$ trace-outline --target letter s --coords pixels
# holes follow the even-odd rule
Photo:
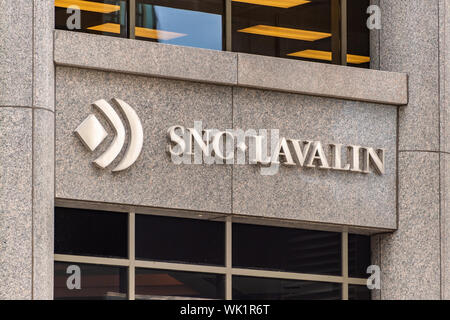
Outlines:
[[[182,136],[178,135],[175,131],[176,129],[180,129],[183,136],[185,132],[185,128],[181,126],[173,126],[168,129],[168,135],[171,143],[175,143],[175,146],[169,145],[168,151],[171,155],[172,156],[177,157],[182,155],[185,151],[186,145],[184,140]],[[175,150],[178,145],[178,151]]]

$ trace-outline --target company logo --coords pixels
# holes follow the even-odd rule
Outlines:
[[[94,160],[94,164],[103,169],[110,165],[117,157],[124,146],[126,134],[125,128],[119,116],[111,105],[106,100],[102,99],[93,103],[94,107],[99,110],[109,123],[114,130],[115,136],[111,144],[108,148],[101,156]],[[117,172],[125,170],[135,163],[141,152],[143,144],[143,130],[141,122],[135,111],[126,103],[119,99],[113,99],[113,101],[120,109],[128,123],[131,137],[125,154],[121,161],[112,171]],[[95,115],[91,114],[76,128],[75,133],[89,150],[93,151],[101,144],[108,134]]]

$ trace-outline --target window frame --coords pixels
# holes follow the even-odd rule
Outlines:
[[[232,276],[241,276],[293,280],[299,280],[337,283],[342,285],[342,300],[349,300],[349,285],[367,286],[367,278],[354,278],[349,276],[349,256],[348,231],[341,232],[341,252],[342,274],[338,276],[274,271],[245,268],[237,268],[232,266],[232,229],[233,223],[243,223],[239,217],[226,216],[217,214],[210,215],[206,213],[180,212],[175,213],[170,210],[155,209],[131,210],[122,210],[106,204],[85,205],[79,202],[56,201],[55,207],[97,210],[104,206],[103,210],[113,213],[114,212],[128,214],[128,259],[58,254],[54,255],[54,262],[62,262],[124,267],[128,267],[128,283],[127,300],[135,300],[135,268],[159,269],[168,270],[220,274],[225,276],[225,300],[232,300]],[[207,219],[225,222],[225,266],[215,266],[142,260],[136,260],[135,255],[135,214],[173,216],[194,219]]]
[[[341,65],[347,65],[347,39],[348,35],[347,30],[347,0],[329,0],[331,7],[331,40],[332,64]],[[223,22],[223,32],[222,37],[223,47],[223,51],[227,51],[232,52],[232,0],[222,0],[224,9]],[[136,39],[135,31],[136,23],[136,0],[127,0],[127,39]]]

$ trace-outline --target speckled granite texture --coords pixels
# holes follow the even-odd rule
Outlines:
[[[0,89],[0,106],[31,106],[32,102],[32,75],[33,53],[32,39],[33,27],[33,2],[29,0],[16,0],[13,5],[8,1],[0,1]]]
[[[391,235],[384,235],[381,239],[381,299],[439,299],[441,286],[440,281],[440,235],[439,190],[439,154],[422,152],[402,152],[399,156],[399,213],[399,229]]]
[[[169,127],[178,124],[191,128],[196,120],[202,120],[205,128],[232,128],[232,87],[161,79],[69,68],[58,67],[56,71],[56,197],[173,208],[220,212],[227,213],[231,212],[231,167],[222,165],[176,165],[171,162],[166,150],[168,142],[167,131]],[[116,97],[124,100],[134,108],[140,117],[144,130],[144,143],[143,150],[138,160],[131,168],[124,172],[112,174],[111,169],[100,170],[91,163],[110,145],[113,134],[101,115],[96,115],[110,133],[108,137],[94,153],[90,153],[73,133],[74,129],[94,110],[90,103],[102,98],[109,100]],[[123,151],[114,164],[123,157]]]
[[[379,51],[371,54],[379,54],[380,70],[409,73],[409,104],[399,108],[399,204],[398,208],[399,228],[393,235],[379,235],[381,245],[374,254],[378,256],[382,264],[382,280],[381,299],[429,299],[450,298],[448,291],[448,230],[446,186],[447,168],[446,161],[448,149],[448,84],[449,22],[448,17],[450,0],[380,0],[383,23],[381,31],[376,32],[379,36]],[[377,37],[372,37],[372,42],[377,41]]]
[[[396,188],[396,110],[390,106],[372,105],[364,103],[242,88],[236,88],[234,92],[234,127],[239,128],[273,128],[280,129],[280,135],[291,138],[320,141],[324,144],[335,143],[352,144],[386,148],[386,174],[382,176],[374,174],[365,175],[346,172],[327,171],[294,167],[281,167],[278,174],[271,176],[262,176],[256,166],[235,166],[233,172],[233,205],[234,213],[271,217],[359,226],[366,226],[392,229],[396,228],[395,192]]]
[[[34,107],[44,108],[53,111],[54,109],[54,72],[53,47],[54,11],[54,0],[34,0],[34,27],[35,31],[33,35],[34,36],[33,75],[33,101]]]
[[[0,5],[0,244],[0,299],[53,299],[53,257],[54,167],[54,112],[54,74],[53,51],[54,0],[23,0],[11,1],[1,0]]]
[[[55,63],[59,65],[72,66],[145,75],[159,76],[166,78],[180,78],[188,80],[232,85],[236,84],[237,78],[236,68],[237,60],[237,53],[201,49],[125,39],[66,31],[55,30]],[[133,52],[133,59],[128,55]]]
[[[0,234],[0,300],[7,299],[31,299],[32,271],[32,234],[31,230],[32,222],[32,111],[28,108],[7,108],[1,107],[0,112]]]
[[[292,60],[238,53],[238,84],[242,86],[291,92],[346,99],[400,105],[407,104],[407,75],[400,73],[381,72],[381,71],[339,66],[327,64]]]
[[[382,13],[382,28],[380,36],[380,69],[397,72],[407,72],[409,76],[409,102],[407,107],[401,107],[399,114],[399,150],[439,151],[439,27],[438,0],[423,1],[419,0],[381,0]]]
[[[52,299],[53,295],[53,279],[54,227],[54,120],[54,113],[44,109],[34,109],[33,142],[33,216],[33,268],[34,272],[33,283],[33,299]]]
[[[407,75],[405,74],[339,66],[246,54],[216,51],[124,39],[56,30],[55,35],[55,62],[59,65],[111,71],[167,78],[260,88],[321,96],[399,105],[407,104]],[[129,59],[128,54],[132,50],[134,59]]]
[[[450,301],[450,154],[441,154],[441,178],[440,182],[441,186],[441,235],[441,262],[442,272],[441,276],[442,280],[442,298]]]
[[[227,87],[77,69],[57,67],[56,146],[56,197],[130,204],[229,213],[252,215],[390,229],[396,229],[395,202],[395,167],[396,109],[390,106],[370,105],[354,102],[251,89],[240,89]],[[232,113],[235,128],[280,128],[282,134],[293,138],[319,139],[326,143],[338,142],[386,148],[386,176],[363,175],[312,170],[301,172],[297,168],[283,169],[274,177],[263,177],[254,166],[233,166],[233,200],[232,204],[231,166],[221,165],[173,165],[165,151],[167,144],[166,132],[169,127],[176,124],[192,127],[194,120],[202,120],[205,128],[227,129],[232,127]],[[134,107],[142,119],[145,133],[143,152],[134,166],[125,172],[113,174],[108,170],[98,170],[91,162],[104,151],[112,137],[91,155],[72,131],[94,110],[90,103],[102,98],[110,99],[118,96]]]
[[[440,95],[441,130],[440,135],[440,150],[446,153],[441,153],[441,238],[442,294],[442,299],[450,300],[450,153],[450,102],[449,98],[450,92],[450,83],[449,79],[450,73],[450,0],[439,0],[440,24],[440,74],[441,78]]]

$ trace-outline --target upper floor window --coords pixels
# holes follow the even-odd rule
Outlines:
[[[56,14],[56,28],[157,42],[217,50],[223,50],[326,63],[345,64],[362,67],[369,67],[370,58],[369,41],[369,31],[366,26],[367,16],[366,12],[371,0],[142,0],[55,0]]]

